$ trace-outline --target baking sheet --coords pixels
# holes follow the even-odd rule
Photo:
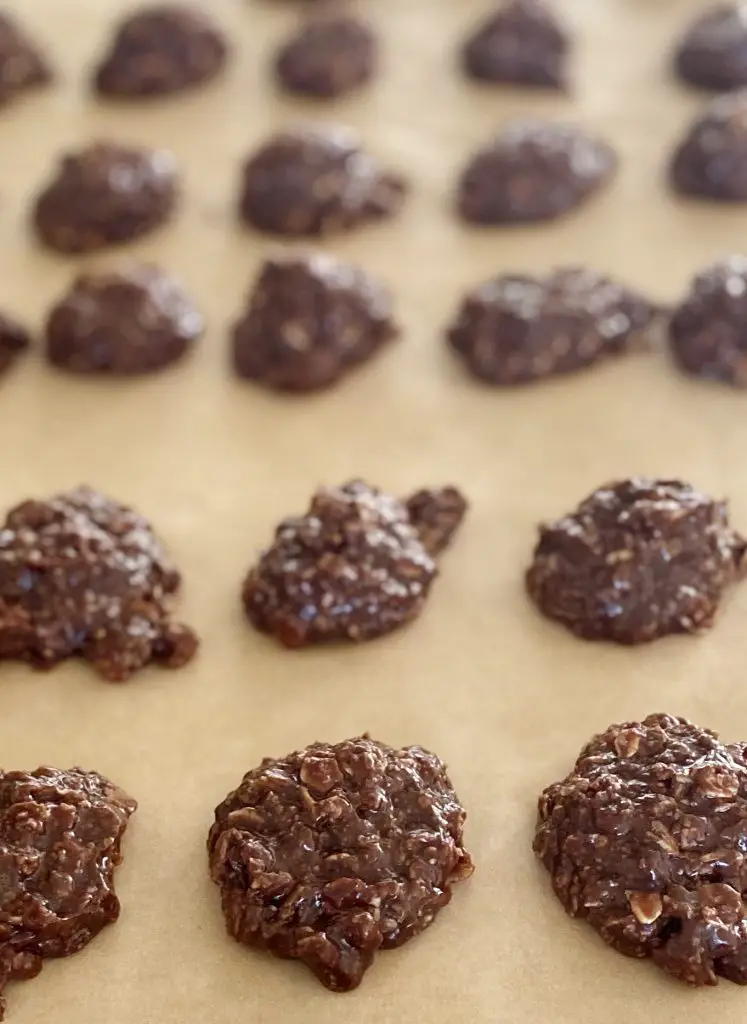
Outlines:
[[[0,759],[6,768],[84,765],[109,775],[139,799],[118,881],[123,917],[78,956],[46,965],[38,980],[9,987],[9,1022],[272,1024],[300,1019],[336,1024],[398,1022],[647,1022],[654,1019],[744,1020],[747,993],[730,983],[695,993],[608,949],[587,926],[567,920],[530,852],[536,796],[544,785],[567,772],[583,742],[610,723],[660,710],[686,715],[731,739],[746,738],[747,586],[736,591],[709,637],[663,641],[636,651],[584,644],[534,614],[521,583],[538,520],[562,513],[606,479],[638,472],[679,476],[732,501],[734,522],[747,529],[747,397],[678,377],[663,355],[639,355],[573,378],[508,394],[467,380],[438,338],[463,289],[500,270],[544,271],[557,262],[584,261],[672,302],[700,264],[747,243],[747,212],[675,202],[661,184],[664,155],[703,100],[670,81],[665,60],[669,44],[700,4],[686,0],[570,0],[562,6],[580,35],[572,98],[481,91],[454,72],[454,45],[487,5],[481,0],[368,0],[365,9],[382,34],[385,57],[381,77],[364,95],[329,107],[278,100],[265,75],[268,55],[298,16],[293,4],[212,0],[208,6],[236,40],[231,73],[199,94],[145,106],[105,106],[86,96],[85,76],[117,13],[135,5],[112,0],[17,0],[9,5],[47,46],[59,70],[59,85],[0,114],[0,305],[37,325],[80,266],[114,263],[111,257],[74,261],[39,253],[26,227],[28,204],[61,150],[100,137],[172,147],[183,164],[187,197],[175,225],[125,253],[161,263],[185,280],[209,318],[209,333],[191,361],[151,379],[117,383],[70,379],[28,358],[0,385],[1,507],[86,481],[150,515],[186,577],[181,613],[203,636],[202,656],[182,672],[146,671],[127,686],[104,685],[84,664],[68,664],[46,676],[4,664],[0,684]],[[421,743],[443,756],[469,813],[468,844],[478,868],[431,930],[399,951],[381,954],[355,994],[330,995],[302,967],[243,949],[224,935],[217,891],[207,877],[204,842],[215,804],[262,755],[280,755],[316,739],[336,741],[365,730],[391,744]],[[329,248],[381,275],[394,289],[405,338],[332,393],[284,400],[230,378],[225,329],[240,307],[268,243],[236,227],[234,209],[239,161],[275,126],[308,116],[354,124],[371,149],[412,176],[413,194],[399,220],[330,242]],[[472,499],[473,509],[422,618],[409,630],[364,647],[287,654],[248,629],[238,604],[239,580],[281,516],[304,508],[313,488],[359,475],[402,494],[425,484],[457,483]],[[460,227],[449,211],[449,188],[466,155],[511,113],[569,116],[608,136],[621,151],[620,177],[603,197],[558,225],[479,233]]]

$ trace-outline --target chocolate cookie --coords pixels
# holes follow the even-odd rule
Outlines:
[[[552,877],[553,888],[569,915],[586,919],[610,946],[630,957],[651,959],[665,972],[692,985],[715,985],[720,976],[747,985],[747,932],[744,901],[747,894],[747,871],[744,854],[747,831],[747,763],[744,742],[725,746],[713,732],[668,715],[656,714],[638,722],[614,725],[586,745],[567,779],[548,787],[539,799],[539,822],[533,848]]]
[[[399,175],[382,169],[378,163],[361,149],[356,136],[345,128],[334,126],[308,126],[282,132],[271,139],[244,165],[240,215],[245,223],[267,233],[300,237],[322,236],[359,227],[365,223],[391,217],[399,211],[407,190],[404,179]]]
[[[211,876],[220,889],[227,930],[238,941],[282,957],[302,960],[325,986],[337,992],[357,988],[379,949],[398,947],[425,930],[451,899],[453,885],[473,873],[472,860],[464,848],[463,827],[466,816],[440,759],[419,747],[393,749],[364,736],[335,744],[315,743],[282,759],[267,759],[245,775],[239,786],[217,807],[208,842]]]
[[[52,81],[53,76],[46,59],[21,29],[12,17],[4,12],[0,12],[0,106],[6,105],[20,96]]]
[[[315,643],[343,640],[363,641],[377,638],[409,622],[421,612],[438,569],[432,557],[433,523],[417,508],[414,523],[406,504],[357,480],[340,487],[320,489],[313,497],[306,516],[284,520],[276,530],[274,544],[263,554],[244,582],[242,596],[247,617],[257,629],[273,635],[283,646],[294,648]],[[444,542],[454,533],[459,520],[450,524]]]
[[[457,189],[457,207],[462,218],[468,222],[487,225],[552,220],[580,205],[610,181],[616,171],[617,161],[615,153],[607,143],[587,135],[571,125],[533,119],[513,120],[487,145],[475,153],[460,176]]]
[[[377,52],[376,36],[369,25],[356,16],[343,14],[326,14],[306,22],[279,50],[275,59],[275,75],[281,87],[291,93],[320,98],[335,98],[352,91],[370,80],[375,72]]]
[[[177,169],[172,154],[164,150],[152,150],[110,143],[96,143],[78,152],[64,156],[58,171],[36,200],[34,211],[34,226],[41,241],[49,247],[65,254],[85,253],[128,242],[148,234],[167,222],[175,211],[178,195]]]
[[[72,373],[130,375],[148,373],[162,368],[180,359],[201,335],[204,328],[204,320],[185,291],[171,276],[152,266],[134,266],[123,270],[77,276],[69,293],[55,305],[49,315],[46,329],[47,357],[51,363]]]
[[[726,502],[716,502],[680,481],[634,478],[605,486],[586,498],[575,512],[540,530],[540,539],[526,577],[527,590],[542,614],[557,620],[578,636],[591,640],[609,640],[630,645],[651,641],[668,634],[700,632],[711,626],[726,587],[744,575],[747,541],[729,526]]]
[[[647,300],[603,276],[584,268],[561,268],[542,278],[513,274],[500,276],[484,283],[466,295],[455,320],[447,332],[448,344],[463,360],[473,375],[494,385],[513,386],[583,369],[609,356],[621,354],[635,345],[656,315],[655,309]]]
[[[670,164],[670,182],[674,190],[682,194],[722,202],[747,202],[747,91],[721,96],[712,101],[703,113],[692,123],[685,136],[675,149]]]
[[[28,500],[10,511],[0,531],[0,659],[21,659],[36,668],[48,669],[74,654],[86,659],[103,678],[120,683],[152,661],[173,669],[182,666],[194,656],[199,641],[188,627],[170,622],[170,603],[182,580],[170,563],[146,518],[90,489],[83,487],[47,500]]]
[[[549,6],[542,0],[507,0],[492,13],[480,22],[464,43],[461,53],[462,66],[467,75],[477,80],[492,83],[558,89],[565,89],[567,82],[567,63],[570,46],[567,32]]]
[[[118,25],[108,52],[95,72],[94,87],[102,95],[129,99],[154,97],[177,93],[193,88],[215,77],[224,67],[229,49],[222,32],[198,6],[175,4],[160,4],[145,8],[125,17]]]
[[[0,771],[0,1021],[4,1018],[3,990],[9,981],[32,979],[41,972],[44,959],[64,957],[81,951],[105,926],[117,920],[121,906],[114,890],[114,871],[122,861],[120,846],[131,814],[136,810],[137,803],[100,774],[76,768],[66,771],[45,767],[32,772]]]
[[[30,339],[27,330],[9,316],[0,313],[0,374],[3,374],[30,345]]]
[[[407,499],[406,506],[409,518],[427,552],[434,558],[448,547],[466,515],[468,504],[463,495],[453,486],[434,489],[424,489],[417,492]]]
[[[724,91],[747,86],[747,10],[742,2],[719,3],[699,15],[687,28],[674,53],[675,72],[687,83],[700,88]]]
[[[340,262],[328,255],[317,252],[270,259],[264,264],[251,296],[247,311],[234,327],[233,352],[235,370],[239,375],[278,390],[309,391],[326,387],[334,383],[353,367],[367,360],[383,345],[399,333],[391,315],[391,299],[388,290],[360,269]]]

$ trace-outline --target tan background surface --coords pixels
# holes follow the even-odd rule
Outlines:
[[[680,204],[666,195],[661,174],[664,155],[702,100],[668,80],[667,47],[698,4],[685,0],[570,0],[564,7],[580,35],[574,96],[568,100],[482,92],[461,81],[453,68],[453,46],[487,4],[477,0],[368,0],[367,10],[384,38],[381,80],[362,98],[325,108],[278,101],[266,82],[267,55],[297,16],[291,4],[214,0],[208,5],[236,40],[236,56],[227,78],[194,97],[128,109],[98,104],[85,95],[86,67],[104,44],[112,16],[131,5],[115,0],[16,0],[13,6],[47,46],[59,69],[59,86],[0,114],[0,304],[37,325],[77,268],[74,262],[38,252],[26,228],[27,204],[61,149],[100,136],[173,147],[184,167],[187,197],[176,224],[131,252],[161,262],[183,278],[209,317],[209,335],[189,363],[154,379],[111,384],[70,379],[29,358],[1,383],[0,507],[87,481],[151,515],[186,577],[182,614],[203,635],[202,657],[182,673],[148,671],[126,687],[107,686],[79,663],[42,675],[3,665],[0,689],[0,759],[6,768],[78,764],[105,772],[139,799],[118,881],[123,918],[79,956],[47,965],[38,980],[9,988],[9,1020],[15,1024],[74,1021],[78,1024],[273,1024],[302,1019],[333,1024],[400,1022],[647,1022],[654,1019],[744,1020],[747,993],[728,983],[696,994],[611,951],[585,926],[567,920],[530,852],[535,799],[542,786],[567,772],[582,742],[609,723],[659,710],[688,715],[733,739],[746,737],[747,586],[733,596],[712,635],[629,650],[583,644],[538,617],[525,599],[521,579],[539,519],[561,513],[609,477],[639,472],[678,474],[733,501],[734,521],[747,529],[747,397],[678,377],[663,355],[634,357],[578,377],[510,394],[478,387],[453,364],[438,337],[464,287],[502,269],[542,270],[573,259],[613,272],[661,300],[675,299],[699,264],[747,242],[747,213]],[[382,954],[356,994],[326,993],[303,968],[242,949],[224,935],[217,894],[207,877],[204,841],[215,804],[261,756],[283,754],[316,738],[335,741],[367,729],[389,744],[422,743],[446,759],[469,814],[468,838],[478,869],[430,931],[398,952]],[[414,193],[399,221],[336,241],[332,247],[383,276],[395,289],[405,339],[332,394],[283,401],[229,377],[225,328],[240,307],[266,243],[234,225],[238,161],[277,124],[307,114],[356,124],[372,149],[411,174]],[[422,619],[404,633],[366,647],[286,654],[245,626],[237,600],[239,580],[280,516],[303,508],[313,487],[353,475],[401,492],[429,483],[457,482],[473,500],[472,513]],[[606,134],[621,150],[622,173],[604,197],[557,226],[479,234],[462,229],[449,213],[448,190],[466,154],[513,111],[571,116]]]

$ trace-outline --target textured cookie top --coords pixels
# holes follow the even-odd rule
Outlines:
[[[493,83],[562,89],[567,83],[567,59],[570,47],[568,35],[555,13],[543,0],[507,0],[479,23],[463,44],[461,55],[462,65],[468,75],[477,80]]]
[[[332,13],[311,17],[280,48],[276,54],[274,67],[276,78],[283,89],[289,92],[323,99],[341,96],[357,88],[372,78],[377,64],[377,40],[374,31],[365,21],[353,15]]]
[[[673,153],[670,165],[670,181],[674,190],[682,194],[722,202],[747,202],[747,89],[715,98],[692,123]]]

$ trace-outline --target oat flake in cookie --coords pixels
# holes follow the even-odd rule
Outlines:
[[[585,746],[568,778],[547,788],[539,799],[539,822],[533,848],[551,875],[553,888],[569,915],[586,919],[613,948],[630,957],[653,959],[656,965],[675,977],[692,985],[715,985],[720,977],[747,985],[747,930],[744,900],[747,889],[745,850],[747,843],[747,763],[744,743],[724,745],[715,733],[669,715],[657,714],[638,722],[612,726]]]
[[[500,133],[471,157],[459,179],[457,189],[457,208],[464,221],[481,225],[490,225],[553,220],[582,204],[611,180],[617,168],[617,159],[613,150],[606,142],[588,135],[572,125],[534,119],[510,121]]]
[[[644,298],[603,276],[585,268],[560,268],[543,279],[517,274],[501,276],[486,282],[467,294],[447,334],[448,343],[474,376],[495,385],[513,386],[583,369],[610,356],[622,354],[641,342],[643,334],[657,314],[654,307]]]
[[[0,312],[0,375],[4,374],[16,361],[19,356],[29,348],[30,338],[27,330],[12,318]]]
[[[64,957],[81,951],[105,926],[117,920],[121,908],[114,887],[114,872],[121,862],[120,846],[131,814],[136,810],[137,803],[100,774],[76,768],[66,771],[45,767],[32,772],[0,771],[0,1021],[4,1018],[5,1002],[2,994],[8,982],[33,978],[41,971],[44,959]]]
[[[279,50],[275,59],[275,74],[279,84],[287,92],[321,99],[338,97],[357,89],[372,78],[376,67],[377,43],[375,33],[366,22],[353,15],[334,13],[311,17]]]
[[[18,659],[45,670],[72,656],[81,656],[105,679],[120,683],[151,662],[170,668],[179,668],[193,658],[199,642],[191,628],[171,622],[171,603],[182,579],[167,558],[148,521],[128,507],[119,504],[90,489],[82,487],[46,500],[28,500],[9,512],[0,531],[0,659]]]
[[[715,501],[680,481],[634,478],[604,486],[585,499],[574,513],[540,529],[540,539],[526,577],[527,590],[542,614],[560,622],[578,636],[592,640],[610,640],[623,644],[639,644],[674,633],[696,633],[711,626],[725,589],[744,574],[747,541],[729,526],[726,503]]]
[[[688,28],[675,50],[674,61],[676,71],[680,78],[689,84],[700,88],[724,91],[747,86],[747,6],[742,2],[719,3],[700,14]]]
[[[269,139],[244,165],[239,215],[247,225],[271,234],[301,237],[313,237],[351,230],[369,222],[394,216],[402,205],[407,189],[403,178],[382,168],[375,159],[362,150],[355,134],[340,126],[311,125],[285,131]]]
[[[130,99],[155,97],[182,92],[212,79],[222,70],[226,62],[228,47],[222,32],[197,5],[160,4],[143,8],[128,16],[117,26],[109,51],[96,71],[94,81],[96,90],[102,95]]]
[[[0,11],[0,106],[4,106],[24,94],[50,83],[53,77],[51,70],[45,58],[9,14]]]
[[[277,390],[305,392],[330,386],[351,369],[367,360],[381,347],[400,333],[392,317],[390,291],[363,271],[320,252],[291,254],[270,259],[262,267],[246,312],[234,327],[233,346],[234,366],[237,374]]]
[[[747,202],[747,90],[717,97],[692,124],[675,150],[670,163],[670,181],[674,190],[684,195],[721,202]]]
[[[34,209],[34,223],[37,234],[46,246],[66,254],[88,253],[110,246],[126,243],[148,234],[171,219],[178,199],[178,181],[176,164],[171,152],[100,142],[64,156],[53,178],[37,198]]]
[[[46,354],[51,363],[72,373],[93,374],[136,375],[158,370],[181,359],[199,338],[204,328],[204,320],[189,296],[174,278],[155,267],[145,265],[101,273],[82,274],[75,280],[71,289],[50,311],[46,329]]]
[[[461,55],[462,66],[467,75],[474,79],[491,83],[557,89],[565,89],[567,77],[567,61],[570,47],[567,33],[550,6],[542,0],[508,0],[482,20],[464,43]]]
[[[466,503],[455,513],[453,488],[429,492],[428,504],[410,511],[405,503],[356,480],[341,487],[324,488],[316,492],[305,515],[283,521],[276,530],[274,542],[244,580],[242,596],[247,617],[257,629],[270,634],[286,647],[295,648],[315,643],[344,640],[365,641],[384,635],[413,620],[422,610],[438,571],[433,555],[448,543],[464,515]],[[436,521],[439,511],[447,516],[440,524]]]
[[[220,889],[227,929],[234,939],[281,957],[302,960],[326,987],[341,992],[357,987],[378,950],[398,947],[425,930],[451,899],[453,885],[472,874],[473,864],[463,845],[464,813],[440,758],[416,746],[396,750],[365,736],[335,744],[315,743],[282,759],[265,759],[259,767],[247,773],[238,788],[217,807],[208,842],[211,876]]]

